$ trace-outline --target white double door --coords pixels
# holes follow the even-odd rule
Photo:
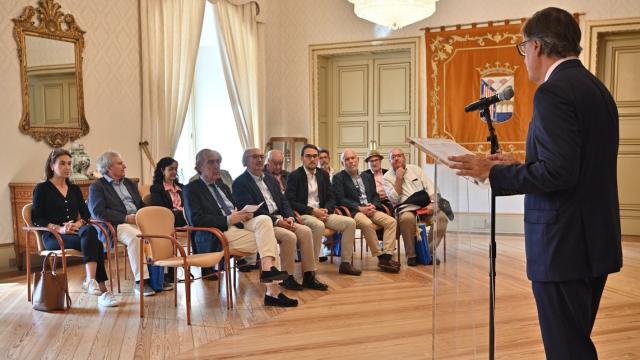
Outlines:
[[[408,162],[413,162],[413,156],[406,138],[415,135],[415,123],[416,111],[414,107],[415,95],[414,90],[415,76],[412,72],[411,60],[408,52],[399,52],[341,57],[330,60],[329,93],[329,116],[327,129],[331,133],[327,135],[334,158],[332,163],[339,168],[339,155],[346,149],[354,149],[361,159],[360,168],[367,169],[363,161],[368,150],[376,149],[385,156],[382,167],[389,168],[388,152],[395,147],[405,150]]]

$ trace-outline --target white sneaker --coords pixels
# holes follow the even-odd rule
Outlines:
[[[91,279],[88,281],[83,282],[83,290],[85,290],[87,294],[94,295],[101,295],[102,291],[100,290],[99,285],[95,279]]]
[[[101,294],[98,299],[98,303],[100,306],[107,307],[115,307],[119,306],[119,303],[111,291],[108,291]]]

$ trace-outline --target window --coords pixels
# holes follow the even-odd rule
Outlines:
[[[244,170],[241,160],[243,149],[239,138],[227,88],[223,70],[217,31],[213,15],[213,5],[207,1],[195,72],[193,89],[188,111],[175,155],[175,159],[179,162],[179,178],[182,183],[186,183],[196,172],[194,168],[195,162],[195,154],[204,147],[219,151],[222,156],[222,168],[228,170],[234,178],[241,174]]]

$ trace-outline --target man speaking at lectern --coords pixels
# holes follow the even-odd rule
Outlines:
[[[608,273],[618,272],[622,265],[619,210],[617,186],[618,116],[616,105],[607,88],[581,64],[577,57],[581,51],[579,26],[569,12],[556,8],[546,8],[536,13],[522,27],[523,41],[516,48],[524,58],[530,80],[539,84],[533,100],[534,109],[527,136],[525,163],[519,163],[509,154],[498,154],[487,157],[468,155],[450,157],[458,174],[490,180],[492,191],[497,195],[525,194],[524,212],[527,274],[532,284],[547,359],[597,359],[597,353],[590,336]]]

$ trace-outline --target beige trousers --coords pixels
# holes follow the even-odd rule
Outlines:
[[[322,239],[325,227],[342,233],[341,248],[341,262],[351,262],[354,247],[356,222],[351,218],[335,214],[330,214],[324,222],[312,215],[302,215],[302,222],[311,229],[313,235],[314,255],[314,259],[317,264],[319,258],[322,245]]]
[[[405,247],[406,258],[416,257],[415,256],[416,227],[417,225],[415,212],[408,211],[401,214],[398,221],[400,230]],[[428,239],[430,248],[433,254],[433,249],[437,248],[445,235],[448,223],[448,219],[443,211],[439,211],[436,217],[438,222],[435,224],[432,216],[425,219],[425,223],[431,225],[428,235]],[[434,227],[437,227],[437,231],[434,238]]]
[[[249,254],[259,253],[261,258],[272,257],[275,259],[275,266],[279,269],[281,269],[277,242],[275,236],[271,218],[265,215],[261,215],[253,218],[248,221],[244,222],[244,229],[240,229],[234,226],[229,227],[224,233],[229,243],[230,249],[240,253]]]
[[[300,224],[295,224],[293,231],[288,230],[274,225],[275,236],[280,244],[281,254],[282,270],[286,271],[292,276],[295,272],[295,264],[296,244],[300,245],[301,262],[302,272],[316,271],[316,262],[314,259],[313,238],[311,229],[307,226]]]
[[[140,270],[141,264],[139,264],[140,258],[140,239],[136,236],[142,233],[136,225],[124,223],[117,225],[116,229],[118,240],[121,243],[127,246],[127,251],[132,271],[136,281],[140,281]],[[143,265],[143,279],[148,279],[149,275],[147,267]]]
[[[373,256],[377,256],[381,254],[388,254],[392,255],[394,250],[394,246],[397,224],[394,218],[380,211],[376,211],[372,217],[368,217],[362,213],[358,212],[354,217],[357,228],[360,229],[364,236],[367,244],[371,251]],[[376,224],[384,229],[383,242],[383,248],[382,252],[379,250],[378,239],[375,228]]]

